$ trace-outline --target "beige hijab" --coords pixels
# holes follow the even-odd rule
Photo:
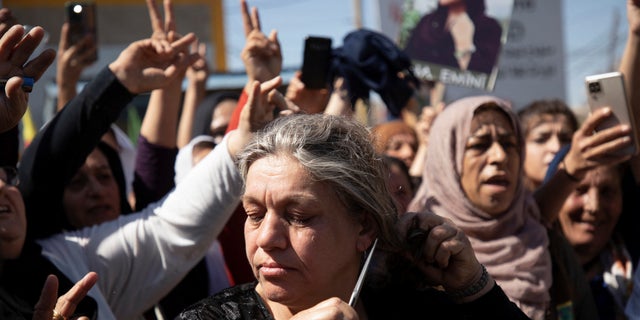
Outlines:
[[[477,208],[468,200],[460,182],[460,176],[466,142],[470,135],[471,123],[474,113],[479,107],[487,103],[495,104],[508,115],[519,140],[521,160],[521,169],[524,156],[524,144],[519,124],[508,103],[498,98],[489,96],[478,96],[459,100],[446,107],[444,111],[436,118],[432,128],[428,156],[423,177],[423,182],[409,207],[410,211],[428,210],[450,219],[463,230],[470,239],[477,257],[509,297],[532,319],[542,319],[550,301],[549,290],[552,281],[550,257],[546,229],[540,221],[539,209],[519,178],[516,194],[510,208],[499,217],[493,217]]]

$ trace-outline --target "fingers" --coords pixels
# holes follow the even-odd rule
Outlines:
[[[276,90],[272,90],[268,95],[268,103],[273,105],[280,110],[280,115],[288,115],[301,112],[301,108],[294,103],[290,100],[285,98],[280,92]]]
[[[34,312],[33,319],[38,320],[51,319],[56,302],[58,287],[58,279],[53,275],[49,275],[46,280],[44,285],[39,299],[34,308]]]
[[[10,57],[10,61],[12,65],[17,66],[21,66],[25,64],[30,56],[38,46],[44,37],[45,33],[44,29],[38,26],[31,29],[15,47]]]
[[[25,31],[23,25],[16,25],[11,27],[0,40],[0,61],[4,61],[8,60],[12,53],[15,47],[22,39]]]
[[[174,11],[173,6],[171,0],[164,0],[165,24],[164,31],[168,33],[169,32],[175,32],[176,28],[176,26],[174,16]]]
[[[79,281],[66,293],[58,298],[55,309],[62,315],[66,317],[70,317],[74,313],[77,306],[80,302],[87,294],[91,288],[95,285],[98,279],[98,275],[94,272],[89,272]]]
[[[181,51],[188,52],[189,47],[193,42],[197,40],[197,39],[194,33],[190,33],[186,35],[171,43],[170,46],[172,49],[177,51],[177,52]]]
[[[582,157],[585,161],[603,161],[604,158],[608,161],[613,159],[613,153],[627,147],[632,143],[630,126],[626,125],[616,125],[606,129],[595,131],[597,127],[606,121],[610,121],[613,115],[610,108],[603,108],[595,112],[589,116],[582,126],[576,133],[573,141]]]
[[[261,30],[260,20],[258,12],[258,10],[256,7],[252,7],[251,12],[251,21],[253,29]]]
[[[48,68],[54,61],[56,57],[56,52],[52,49],[47,49],[39,54],[38,56],[27,63],[23,68],[23,72],[25,76],[29,76],[34,78],[34,80],[38,80],[44,73]]]
[[[147,7],[149,12],[149,14],[152,30],[154,35],[156,35],[156,33],[160,34],[160,33],[164,34],[164,29],[162,24],[162,20],[155,0],[146,0]]]
[[[445,223],[436,227],[435,227],[430,231],[426,242],[425,257],[427,262],[435,264],[441,268],[448,268],[451,257],[455,256],[461,252],[466,246],[459,230],[449,223]]]
[[[17,20],[13,15],[9,8],[3,8],[1,9],[0,10],[0,37],[4,35],[9,29],[10,28],[16,24],[17,24]]]
[[[435,214],[426,212],[418,213],[413,213],[409,212],[400,216],[397,227],[401,233],[405,235],[406,241],[414,248],[410,248],[416,252],[409,252],[413,259],[418,259],[428,265],[434,264],[441,268],[446,268],[449,264],[449,259],[463,250],[465,246],[464,237],[460,231],[451,223],[446,219]],[[418,242],[414,242],[417,238]]]
[[[358,315],[354,308],[347,303],[336,297],[327,299],[308,309],[303,310],[292,317],[291,320],[304,319],[341,319],[346,320],[355,319],[359,319]]]
[[[578,131],[581,132],[585,135],[589,135],[596,130],[597,126],[601,123],[608,117],[612,114],[611,108],[605,107],[597,110],[587,117],[584,123]]]
[[[241,14],[243,22],[245,36],[246,38],[253,29],[253,27],[249,11],[248,5],[245,0],[240,0],[241,6]]]
[[[270,91],[278,88],[282,83],[282,78],[283,77],[279,76],[274,77],[274,78],[264,82],[260,85],[260,88],[261,94],[266,94],[270,92]]]
[[[58,49],[59,53],[63,52],[69,48],[69,41],[68,37],[69,33],[69,29],[70,27],[68,22],[66,22],[62,24],[60,39]]]
[[[281,55],[281,49],[279,41],[277,36],[277,32],[276,30],[272,30],[268,38],[270,40],[269,45],[270,43],[270,48],[273,52],[274,55]]]

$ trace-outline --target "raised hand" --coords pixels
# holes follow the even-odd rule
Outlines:
[[[89,66],[94,62],[93,58],[97,50],[97,46],[96,39],[90,35],[86,35],[78,42],[74,44],[70,43],[69,35],[70,25],[66,21],[62,26],[57,58],[56,81],[58,89],[58,97],[57,110],[61,110],[66,104],[70,100],[77,94],[76,86],[84,69]]]
[[[1,8],[0,11],[0,37],[2,37],[10,28],[18,23],[17,19],[14,17],[10,9],[8,8]]]
[[[178,36],[175,32],[176,26],[174,16],[173,6],[170,0],[164,0],[163,5],[165,14],[164,23],[162,19],[155,0],[145,0],[148,8],[152,30],[152,39],[159,40],[175,41]]]
[[[612,112],[610,108],[603,108],[591,114],[590,114],[582,126],[574,133],[571,148],[565,157],[563,162],[565,171],[576,180],[582,180],[589,170],[599,165],[614,165],[630,159],[631,156],[617,155],[614,153],[623,149],[632,143],[630,138],[631,128],[625,125],[621,125],[595,132],[596,127],[608,117],[613,116]]]
[[[323,301],[308,309],[302,311],[290,318],[290,320],[301,319],[330,320],[335,320],[339,319],[344,320],[357,320],[359,317],[355,309],[347,303],[336,297],[334,297]]]
[[[245,45],[241,53],[241,57],[246,69],[249,84],[255,81],[263,82],[273,78],[279,75],[282,69],[282,54],[276,31],[271,31],[268,37],[262,32],[257,8],[253,7],[250,14],[246,0],[241,0],[241,6],[244,29],[246,40]]]
[[[298,106],[305,112],[310,114],[315,113],[322,113],[324,112],[329,100],[329,91],[326,89],[310,89],[306,88],[300,77],[301,77],[301,72],[297,71],[291,79],[287,87],[286,98],[290,100]]]
[[[476,258],[469,240],[460,229],[447,219],[432,213],[424,212],[418,213],[408,212],[401,215],[397,226],[399,233],[404,236],[408,243],[413,243],[413,252],[407,253],[409,259],[414,261],[424,273],[427,280],[434,285],[441,285],[448,291],[456,291],[469,287],[479,279],[483,270],[481,265]],[[490,281],[488,285],[494,285]]]
[[[162,88],[175,79],[182,76],[184,71],[197,57],[191,54],[186,54],[189,45],[196,40],[195,34],[191,33],[171,43],[165,40],[146,39],[134,42],[125,49],[116,60],[109,65],[110,70],[114,73],[121,83],[132,93],[140,93],[156,89]]]
[[[89,272],[66,293],[58,298],[57,296],[58,288],[58,280],[56,276],[52,275],[48,276],[43,287],[40,298],[35,306],[33,320],[70,319],[74,313],[77,306],[80,302],[87,294],[90,289],[96,284],[98,277],[95,272]],[[85,316],[78,319],[88,319]]]
[[[268,123],[274,119],[274,111],[277,107],[280,110],[291,110],[291,112],[295,112],[299,111],[295,105],[288,103],[276,89],[281,85],[282,81],[281,76],[276,77],[263,83],[256,81],[249,84],[248,99],[241,112],[237,129],[232,131],[228,144],[229,152],[233,157],[238,153],[251,138],[253,133],[261,129]]]
[[[4,87],[4,93],[0,97],[0,132],[3,132],[16,126],[26,111],[28,100],[28,93],[23,91],[21,87],[23,83],[22,76],[31,77],[38,80],[55,59],[55,51],[51,49],[45,50],[32,60],[28,59],[43,39],[45,32],[41,27],[34,27],[25,36],[25,28],[21,25],[13,25],[0,39],[0,77],[9,79]]]
[[[204,84],[209,74],[209,70],[206,58],[206,46],[204,43],[200,43],[196,41],[192,44],[191,48],[191,52],[195,54],[198,58],[187,68],[186,77],[191,83],[195,83]]]

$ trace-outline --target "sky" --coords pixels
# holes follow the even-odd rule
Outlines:
[[[567,88],[567,102],[572,106],[583,105],[586,100],[584,93],[584,79],[586,75],[611,71],[611,65],[618,62],[622,52],[627,32],[626,2],[621,0],[563,0],[563,6],[565,50],[565,72]],[[259,9],[263,31],[268,32],[273,29],[277,29],[282,46],[285,68],[298,68],[302,59],[302,46],[306,35],[323,35],[333,38],[334,46],[339,46],[346,34],[354,29],[354,1],[341,0],[250,0],[249,4]],[[239,0],[224,0],[227,43],[227,61],[229,69],[238,71],[243,68],[239,57],[244,41],[239,5]],[[377,25],[373,0],[361,0],[364,27],[375,29]],[[612,41],[612,35],[617,35],[617,41]]]

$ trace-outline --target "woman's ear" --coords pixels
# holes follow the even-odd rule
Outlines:
[[[357,250],[361,252],[365,252],[372,244],[376,236],[376,232],[375,223],[370,214],[364,211],[360,220],[361,227],[356,245],[357,245]]]

